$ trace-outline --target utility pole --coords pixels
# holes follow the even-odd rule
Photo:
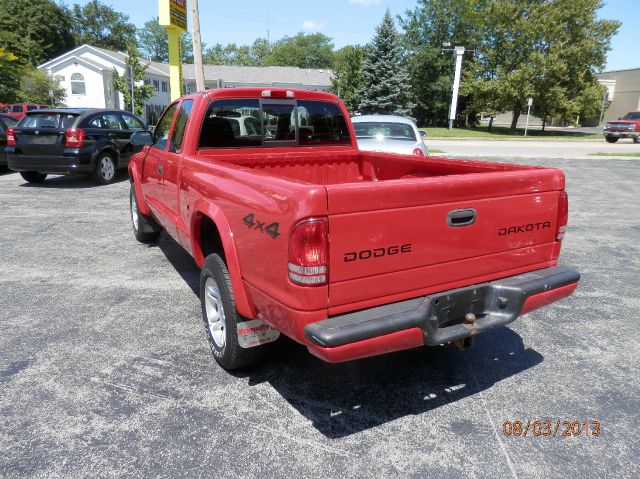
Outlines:
[[[201,38],[199,16],[198,0],[190,0],[193,31],[192,37],[193,41],[194,64],[196,80],[197,91],[205,91],[205,83],[203,67],[202,54]]]

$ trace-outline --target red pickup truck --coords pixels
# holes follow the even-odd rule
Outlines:
[[[221,366],[230,370],[258,361],[281,333],[305,345],[311,353],[329,362],[338,362],[426,345],[453,344],[468,346],[475,334],[509,323],[525,313],[572,294],[580,278],[574,269],[556,265],[569,211],[563,173],[558,169],[359,151],[347,111],[337,97],[323,92],[273,89],[227,89],[202,92],[182,97],[167,108],[153,132],[134,132],[132,143],[145,146],[129,163],[131,216],[135,237],[142,242],[154,241],[162,228],[190,253],[201,268],[200,291],[203,317],[212,353]]]

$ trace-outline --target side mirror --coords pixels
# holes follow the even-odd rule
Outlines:
[[[153,140],[152,135],[150,131],[137,131],[132,134],[130,140],[133,145],[138,146],[150,146],[153,144]]]
[[[423,139],[427,137],[428,136],[427,132],[423,130],[419,130],[420,136]]]

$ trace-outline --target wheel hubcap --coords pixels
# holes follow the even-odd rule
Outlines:
[[[133,228],[137,233],[139,225],[138,222],[137,204],[136,200],[135,193],[132,193],[131,198],[131,217]]]
[[[220,290],[214,279],[210,277],[206,279],[205,288],[205,306],[207,327],[214,342],[217,347],[223,348],[226,342],[226,323]]]
[[[104,180],[109,181],[113,178],[115,172],[115,168],[112,160],[108,157],[103,157],[100,162],[100,172]]]

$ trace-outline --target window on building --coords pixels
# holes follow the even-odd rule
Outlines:
[[[85,95],[86,93],[85,81],[83,75],[79,73],[75,73],[71,75],[71,93],[74,95]]]
[[[159,91],[159,81],[155,79],[152,82],[155,90],[158,91]]]
[[[163,92],[167,92],[167,86],[168,86],[166,81],[162,81],[161,84],[161,91]]]

